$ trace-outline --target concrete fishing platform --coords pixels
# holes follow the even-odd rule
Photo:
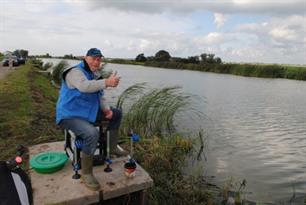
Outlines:
[[[101,186],[100,191],[92,191],[85,187],[85,186],[80,179],[72,179],[72,175],[74,174],[70,160],[68,160],[63,169],[51,174],[40,174],[33,170],[30,170],[30,174],[33,190],[34,204],[37,205],[51,204],[80,205],[94,204],[122,196],[138,192],[140,193],[140,200],[138,204],[144,204],[144,196],[145,190],[153,186],[153,180],[145,170],[138,164],[136,169],[135,176],[131,178],[126,177],[124,173],[124,164],[127,160],[127,156],[123,158],[118,158],[113,160],[111,167],[113,171],[109,173],[103,172],[106,165],[94,166],[94,173]],[[48,151],[55,151],[64,152],[64,141],[58,142],[48,143],[36,145],[29,148],[29,152],[30,158],[40,153]]]

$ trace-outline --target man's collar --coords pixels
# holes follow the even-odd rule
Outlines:
[[[84,69],[89,72],[93,72],[90,70],[88,63],[84,60],[86,59],[83,59]]]

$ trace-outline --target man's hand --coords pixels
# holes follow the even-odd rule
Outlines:
[[[108,87],[117,87],[119,83],[120,79],[121,78],[117,76],[117,71],[113,72],[115,73],[112,73],[110,77],[105,80],[105,86]]]
[[[103,109],[103,112],[105,116],[105,118],[111,120],[113,116],[113,113],[111,109]]]

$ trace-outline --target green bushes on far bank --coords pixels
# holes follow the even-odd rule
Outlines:
[[[140,65],[154,67],[175,69],[186,70],[192,70],[208,72],[220,73],[227,74],[231,74],[250,77],[275,78],[284,78],[298,80],[306,80],[306,67],[302,67],[282,65],[272,64],[273,65],[261,64],[236,64],[238,63],[210,64],[208,63],[204,64],[184,63],[172,61],[166,61],[162,62],[156,61],[136,62],[133,60],[116,59],[109,62],[111,63],[128,64]]]
[[[299,80],[306,80],[306,67],[298,67],[278,65],[250,64],[186,64],[174,62],[148,62],[143,65],[147,66],[167,68],[193,70],[218,73],[231,74],[243,76],[255,77],[276,78],[285,78]]]

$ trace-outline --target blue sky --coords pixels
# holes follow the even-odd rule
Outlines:
[[[67,54],[84,55],[89,47],[97,47],[101,49],[106,57],[112,57],[135,58],[137,54],[143,53],[147,56],[154,55],[158,50],[165,49],[173,56],[186,57],[203,53],[213,53],[225,61],[230,62],[286,63],[295,64],[306,64],[306,0],[269,0],[265,1],[251,0],[154,0],[120,0],[61,0],[0,0],[0,53],[7,50],[24,49],[30,50],[30,54],[41,54],[62,55]]]

